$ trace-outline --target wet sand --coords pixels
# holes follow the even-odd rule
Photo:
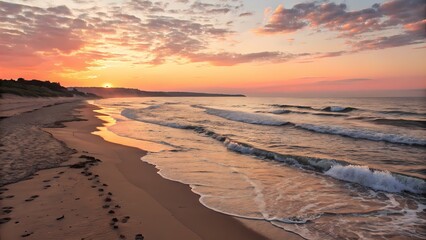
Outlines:
[[[61,161],[45,159],[48,164],[42,165],[34,171],[24,174],[13,174],[14,170],[19,172],[38,158],[42,157],[45,144],[35,144],[29,147],[20,144],[19,139],[25,135],[14,135],[15,153],[9,156],[9,159],[19,158],[21,168],[9,167],[9,182],[18,181],[3,186],[0,191],[1,212],[0,239],[135,239],[136,234],[141,234],[147,239],[265,239],[265,237],[252,230],[234,218],[211,210],[198,203],[199,196],[192,192],[189,186],[162,178],[155,167],[139,160],[146,153],[141,149],[108,142],[91,133],[102,125],[102,121],[96,117],[93,111],[96,107],[83,102],[74,102],[51,106],[1,120],[0,128],[9,122],[26,122],[26,127],[35,130],[24,137],[33,137],[33,141],[37,143],[37,134],[47,133],[51,138],[46,137],[45,143],[49,144],[51,150],[44,153],[50,155],[62,156]],[[11,145],[2,138],[1,158],[7,155]],[[294,234],[286,234],[286,239],[299,239]],[[26,155],[21,158],[19,149],[26,149]],[[42,128],[43,126],[58,127],[64,124],[65,128]],[[70,115],[70,109],[77,111],[77,116]],[[69,121],[73,119],[84,119],[88,121]],[[37,125],[37,116],[42,120]],[[40,153],[32,155],[32,150]]]

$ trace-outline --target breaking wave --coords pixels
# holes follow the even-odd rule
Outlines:
[[[426,186],[425,181],[419,179],[406,176],[399,175],[395,175],[387,171],[372,170],[365,166],[347,165],[349,166],[335,165],[323,174],[345,181],[359,184],[365,186],[369,187],[376,190],[380,190],[388,192],[409,192],[421,194],[426,192]]]
[[[203,108],[207,114],[213,115],[224,118],[229,120],[247,123],[254,124],[262,125],[279,126],[288,124],[289,122],[278,119],[267,115],[255,113],[240,112],[242,111],[225,110],[205,107],[195,106],[193,106],[199,108]]]
[[[362,129],[346,128],[334,126],[307,124],[296,124],[267,115],[259,113],[250,113],[238,111],[226,110],[197,106],[192,107],[205,109],[206,113],[226,119],[234,121],[258,125],[277,126],[293,126],[297,128],[319,133],[342,136],[357,139],[361,139],[373,141],[380,141],[398,144],[421,146],[426,146],[426,139],[421,139],[414,137],[403,135],[378,132]],[[165,121],[158,119],[146,119],[143,121],[150,123],[166,126],[177,128],[186,128],[189,126],[183,124]],[[131,119],[138,120],[137,114],[138,110],[134,109],[127,109],[127,108],[122,111],[122,115]],[[143,109],[144,110],[154,109],[159,107],[162,105],[154,105]]]
[[[273,160],[285,163],[288,165],[296,167],[323,173],[337,179],[359,184],[374,189],[389,192],[409,192],[417,194],[421,194],[426,193],[426,183],[424,180],[395,173],[391,173],[387,171],[372,170],[365,166],[361,166],[351,165],[347,162],[329,159],[315,158],[291,155],[287,155],[260,149],[244,143],[234,141],[226,137],[215,134],[207,131],[206,134],[222,142],[228,149],[239,153],[251,155],[264,159]]]
[[[315,108],[310,106],[298,105],[289,105],[283,104],[285,105],[275,104],[269,105],[273,107],[284,108],[293,108],[311,110],[317,111],[336,112],[344,112],[342,113],[350,112],[356,110],[357,110],[357,108],[349,107],[333,106],[329,106],[322,108]]]
[[[309,110],[317,111],[342,113],[346,113],[351,112],[356,110],[358,111],[373,112],[391,115],[399,115],[416,116],[420,116],[425,117],[426,113],[424,112],[409,111],[393,110],[387,110],[379,111],[375,110],[363,109],[352,107],[333,106],[329,106],[322,108],[316,108],[311,106],[299,105],[277,104],[272,104],[268,106],[270,106],[278,108],[282,108],[286,109],[289,108],[293,108]]]
[[[392,119],[378,118],[370,121],[377,124],[382,124],[395,126],[404,127],[413,127],[426,128],[426,121],[424,120],[419,120],[401,119]]]
[[[358,109],[351,107],[329,106],[327,107],[322,109],[322,111],[333,112],[350,112]]]
[[[426,139],[420,139],[413,137],[395,134],[391,134],[371,131],[362,129],[357,129],[345,128],[334,126],[325,126],[309,124],[297,124],[296,127],[307,130],[320,133],[338,135],[358,139],[362,139],[374,141],[382,141],[392,143],[402,144],[409,145],[426,146]]]
[[[282,108],[292,108],[305,109],[316,110],[316,109],[309,106],[297,105],[290,105],[282,104],[284,105],[278,104],[274,104],[270,105],[270,106]]]
[[[260,113],[270,113],[278,115],[291,113],[296,114],[309,114],[321,116],[325,116],[340,117],[347,117],[347,115],[345,114],[322,112],[316,112],[298,111],[294,111],[286,109],[277,109],[279,110],[274,110],[269,112],[261,111],[257,111]]]
[[[311,171],[322,173],[333,178],[359,184],[377,190],[389,192],[409,192],[417,194],[421,194],[426,193],[426,184],[423,179],[412,177],[386,171],[372,170],[365,166],[350,165],[348,162],[337,160],[284,154],[266,150],[241,142],[236,141],[226,136],[216,133],[201,126],[188,125],[184,125],[171,122],[147,120],[139,117],[136,110],[132,109],[124,109],[121,115],[134,120],[175,128],[191,130],[197,133],[214,139],[222,143],[227,149],[241,154],[250,155],[261,159],[281,162],[287,165]]]

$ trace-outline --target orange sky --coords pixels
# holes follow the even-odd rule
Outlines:
[[[105,0],[96,5],[87,0],[65,0],[58,4],[54,1],[19,0],[15,1],[0,1],[0,78],[23,78],[57,81],[66,86],[99,86],[132,87],[147,90],[173,90],[238,93],[281,96],[325,94],[366,92],[375,95],[386,90],[409,90],[426,88],[426,68],[424,61],[426,56],[424,0],[352,1],[337,1],[319,2],[287,0],[282,1],[268,0],[262,1],[222,0],[218,1],[196,0],[155,1],[145,0]]]

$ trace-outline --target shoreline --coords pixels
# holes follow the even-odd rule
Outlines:
[[[57,237],[64,239],[75,239],[76,237],[88,239],[110,238],[133,239],[139,232],[147,239],[267,239],[233,217],[211,210],[200,203],[198,195],[192,192],[190,186],[161,177],[154,166],[139,159],[147,153],[141,149],[105,141],[102,137],[92,134],[106,122],[96,117],[95,106],[82,101],[74,108],[73,117],[87,119],[87,121],[64,122],[65,128],[48,128],[43,130],[49,132],[56,139],[66,144],[67,147],[76,151],[69,160],[56,167],[39,171],[27,179],[4,186],[1,190],[1,204],[12,211],[1,214],[0,219],[11,218],[0,226],[0,238],[7,240],[25,236],[26,239],[53,239]],[[86,170],[69,168],[70,164],[82,162],[81,154],[101,160],[99,164],[84,168]],[[297,236],[286,232],[290,240]],[[38,189],[35,185],[41,185]]]
[[[234,219],[245,226],[268,239],[275,239],[298,240],[305,239],[296,233],[287,231],[279,227],[273,226],[268,221],[258,220],[235,216],[211,208],[200,201],[201,195],[195,191],[193,191],[191,186],[185,183],[168,178],[160,173],[160,169],[154,164],[144,161],[141,156],[141,162],[153,166],[158,176],[169,181],[175,182],[189,187],[192,193],[196,196],[199,204],[212,211]],[[107,127],[115,125],[117,121],[111,117],[100,108],[94,104],[90,104],[96,107],[94,112],[97,118],[103,123],[101,127],[97,127],[97,131],[91,133],[102,137],[105,141],[127,146],[138,148],[142,145],[144,146],[145,150],[155,152],[168,149],[168,147],[153,142],[130,138],[120,136],[108,130]]]
[[[109,185],[115,192],[122,190],[120,197],[126,195],[127,200],[122,200],[127,203],[134,202],[138,198],[147,201],[146,197],[152,199],[152,206],[142,207],[146,210],[132,209],[132,212],[140,210],[140,216],[146,218],[150,209],[152,216],[147,218],[153,218],[160,216],[156,213],[163,210],[165,215],[162,221],[164,226],[168,226],[167,230],[168,236],[163,236],[164,232],[151,231],[159,226],[156,224],[147,228],[146,237],[152,239],[168,238],[185,239],[193,239],[197,238],[206,239],[223,239],[227,238],[236,239],[265,239],[251,230],[246,228],[234,219],[206,208],[198,200],[199,196],[193,193],[188,185],[168,180],[163,178],[157,174],[157,170],[153,165],[143,162],[140,158],[147,153],[137,148],[127,146],[115,143],[107,142],[99,136],[90,133],[96,131],[98,127],[103,126],[103,121],[96,117],[93,111],[98,108],[92,105],[86,105],[86,108],[82,109],[82,118],[88,119],[88,122],[83,123],[86,133],[77,132],[82,129],[82,122],[75,122],[64,124],[68,127],[60,130],[70,129],[76,135],[83,134],[86,141],[92,144],[105,145],[102,149],[114,149],[120,160],[110,158],[111,162],[114,166],[100,165],[106,166],[99,172],[114,174],[118,174],[113,178],[118,177],[127,182],[121,183],[128,186],[122,186],[115,181]],[[131,185],[136,188],[149,196],[135,196],[135,194],[129,194],[127,188]],[[69,146],[77,146],[70,141],[52,132],[55,137],[63,141]],[[93,155],[100,155],[99,158],[107,158],[104,153],[97,152]],[[220,230],[227,228],[226,233]],[[134,204],[133,208],[141,208]],[[184,234],[178,238],[178,233]],[[174,224],[173,231],[170,227]],[[154,211],[151,211],[156,208],[161,208]],[[116,176],[121,173],[123,176]],[[215,232],[212,228],[217,228]],[[166,221],[170,221],[167,225]]]

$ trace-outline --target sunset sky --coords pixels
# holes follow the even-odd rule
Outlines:
[[[332,1],[260,0],[71,0],[14,0],[0,2],[0,78],[23,78],[57,81],[66,86],[99,86],[128,87],[146,90],[166,90],[241,93],[250,95],[295,96],[353,96],[419,95],[426,86],[426,38],[425,0],[336,0]]]

